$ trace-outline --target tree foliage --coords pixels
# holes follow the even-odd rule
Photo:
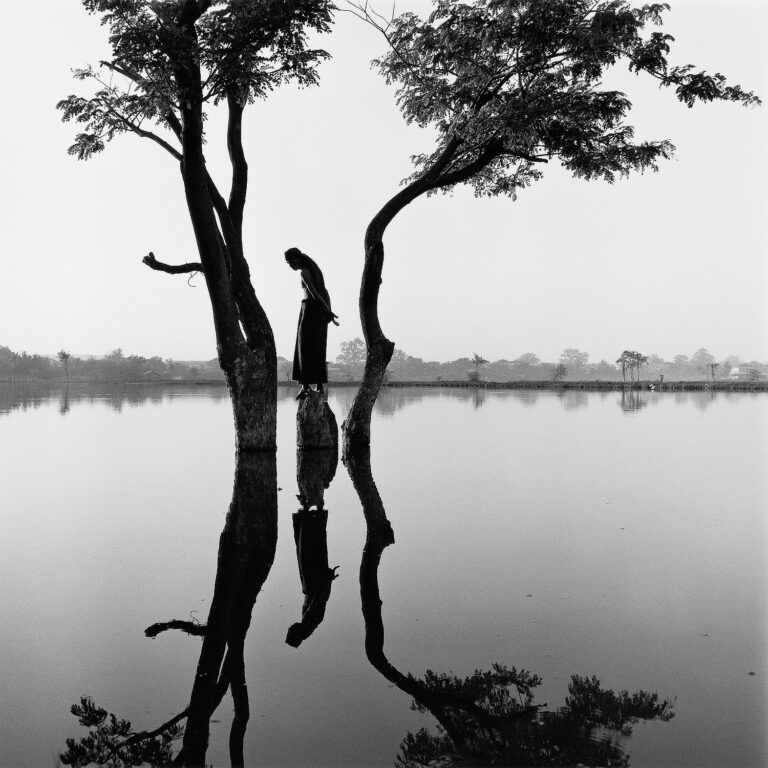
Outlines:
[[[672,88],[679,100],[691,108],[697,101],[725,100],[752,106],[760,100],[737,85],[729,85],[721,73],[709,74],[690,65],[671,66],[667,60],[673,37],[652,28],[661,26],[666,2],[633,7],[627,0],[482,0],[470,3],[453,0],[437,0],[434,10],[425,21],[412,12],[403,14],[381,28],[390,43],[390,51],[374,62],[389,83],[396,84],[398,103],[407,121],[437,129],[438,143],[432,154],[415,156],[416,177],[427,181],[428,192],[451,189],[456,183],[468,182],[478,195],[514,195],[542,175],[538,164],[557,158],[576,177],[610,181],[634,171],[657,168],[658,160],[671,157],[674,147],[668,140],[636,141],[634,127],[625,121],[633,104],[624,93],[603,86],[605,72],[621,61],[632,71],[654,77],[662,88]]]
[[[107,765],[116,768],[145,765],[160,766],[171,765],[173,761],[173,744],[182,734],[183,728],[175,724],[166,727],[154,735],[134,732],[130,721],[118,717],[97,706],[90,697],[83,697],[79,704],[72,705],[71,711],[82,726],[89,729],[88,734],[80,739],[67,738],[67,751],[60,755],[61,763],[72,766]]]
[[[488,671],[477,671],[465,678],[428,671],[419,682],[434,697],[444,702],[443,716],[450,735],[441,727],[436,735],[423,728],[415,733],[408,733],[401,745],[397,761],[399,767],[464,765],[629,766],[629,758],[619,743],[618,736],[630,736],[634,724],[639,720],[670,720],[674,716],[672,701],[659,699],[658,694],[642,690],[632,693],[601,688],[598,678],[572,675],[565,706],[553,712],[534,702],[534,690],[541,685],[541,678],[528,672],[496,664]],[[429,711],[424,705],[414,702],[412,708],[421,712]]]
[[[156,142],[175,155],[179,153],[170,136],[163,137],[147,129],[149,123],[180,135],[182,106],[191,99],[214,104],[229,100],[242,106],[264,97],[279,85],[292,80],[304,86],[317,83],[316,64],[329,55],[323,50],[307,48],[307,28],[322,32],[329,30],[331,4],[325,0],[303,0],[291,3],[272,0],[82,0],[87,12],[101,16],[102,23],[109,27],[113,57],[96,67],[90,65],[74,70],[75,78],[93,83],[95,91],[90,97],[71,95],[57,103],[64,121],[73,121],[83,126],[68,152],[83,160],[104,149],[106,142],[128,131]],[[192,58],[201,70],[201,89],[194,93],[180,75],[181,68]]]
[[[526,671],[495,664],[489,671],[477,671],[465,678],[428,671],[419,682],[430,695],[444,703],[442,714],[450,735],[441,727],[436,735],[423,728],[407,735],[401,744],[397,762],[399,768],[433,767],[454,765],[557,766],[583,765],[594,766],[628,766],[629,758],[619,744],[619,736],[630,736],[634,724],[640,719],[668,721],[674,716],[672,701],[659,699],[657,694],[642,690],[633,693],[603,689],[596,677],[571,676],[564,708],[549,712],[534,702],[534,692],[541,684],[541,678]],[[429,711],[426,706],[414,701],[411,708],[423,712]]]

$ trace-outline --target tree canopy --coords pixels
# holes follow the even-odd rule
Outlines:
[[[179,150],[171,144],[171,139],[147,130],[146,123],[166,128],[178,136],[181,128],[179,118],[182,104],[192,99],[205,104],[229,100],[241,107],[263,97],[281,84],[291,80],[307,86],[317,82],[316,63],[329,56],[324,50],[307,48],[307,28],[326,33],[330,27],[331,4],[325,0],[305,0],[290,3],[270,0],[82,0],[87,12],[99,15],[109,28],[112,59],[74,70],[75,78],[93,82],[97,91],[90,98],[72,94],[58,103],[64,121],[73,120],[85,127],[68,151],[83,160],[104,149],[106,142],[127,131],[152,140],[180,159]],[[201,81],[195,93],[179,74],[184,64],[192,58],[201,70]]]
[[[623,61],[632,72],[650,74],[662,88],[673,88],[678,99],[691,108],[697,101],[725,100],[748,105],[759,104],[759,98],[737,85],[729,85],[723,75],[696,69],[693,65],[671,66],[667,60],[673,36],[647,28],[661,25],[668,3],[656,3],[635,7],[625,0],[481,0],[471,3],[454,0],[437,0],[434,10],[426,20],[407,12],[383,26],[362,6],[356,7],[386,35],[391,49],[374,63],[389,83],[397,85],[397,101],[407,121],[437,129],[438,141],[433,153],[414,157],[417,173],[411,178],[426,181],[427,192],[450,189],[457,183],[468,182],[478,195],[514,195],[541,176],[540,164],[556,158],[577,177],[608,180],[647,168],[656,169],[659,160],[670,157],[675,147],[668,140],[636,141],[634,128],[625,121],[633,105],[624,93],[603,86],[605,71]]]

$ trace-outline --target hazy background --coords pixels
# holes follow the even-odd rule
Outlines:
[[[398,217],[387,234],[381,314],[384,331],[407,353],[427,359],[454,359],[476,351],[490,359],[513,358],[529,350],[552,360],[567,346],[612,360],[626,347],[670,357],[706,346],[718,359],[733,353],[749,359],[768,359],[765,247],[768,110],[719,103],[688,109],[648,80],[620,71],[615,78],[635,103],[634,122],[642,138],[670,138],[677,146],[677,156],[659,172],[610,185],[573,180],[552,163],[543,181],[521,194],[519,201],[475,199],[469,191],[415,202]],[[215,343],[206,290],[199,275],[189,289],[185,279],[151,272],[139,260],[150,250],[169,263],[197,259],[176,163],[153,143],[131,136],[121,137],[89,163],[77,162],[65,153],[77,128],[60,123],[54,103],[83,86],[71,79],[70,68],[108,56],[107,31],[74,0],[22,2],[1,0],[0,63],[4,101],[0,124],[3,165],[0,217],[4,248],[0,301],[0,345],[48,354],[64,347],[76,354],[102,354],[120,345],[126,353],[190,360],[214,357]],[[245,139],[251,174],[244,236],[256,288],[273,324],[279,354],[291,354],[300,293],[297,276],[284,265],[281,252],[295,244],[320,261],[342,326],[329,334],[329,359],[335,358],[340,342],[360,334],[357,306],[364,226],[410,171],[409,156],[430,147],[430,133],[404,125],[389,89],[367,63],[382,51],[383,39],[348,14],[338,14],[334,32],[320,42],[334,57],[321,68],[321,87],[309,90],[283,89],[246,112]],[[674,0],[664,29],[677,37],[672,63],[696,63],[768,98],[764,41],[768,8],[762,1]],[[208,158],[220,186],[228,187],[221,120],[209,122]],[[428,11],[429,2],[402,0],[397,10]]]

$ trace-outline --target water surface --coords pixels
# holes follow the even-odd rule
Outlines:
[[[396,541],[384,549],[376,572],[387,659],[400,672],[420,677],[429,669],[464,676],[497,662],[533,671],[544,679],[535,699],[555,708],[563,702],[571,674],[594,675],[614,691],[644,688],[676,701],[673,721],[638,724],[624,746],[634,766],[760,766],[766,764],[766,489],[768,398],[765,394],[553,392],[394,389],[383,391],[374,418],[370,470]],[[153,728],[183,709],[189,701],[202,640],[173,630],[146,639],[143,629],[158,621],[206,619],[214,591],[219,539],[232,494],[234,463],[231,409],[224,388],[136,388],[132,390],[46,391],[0,388],[0,579],[5,597],[0,637],[0,766],[55,765],[67,737],[85,735],[68,708],[84,694],[142,728]],[[243,653],[252,714],[244,741],[246,764],[269,766],[391,766],[406,732],[435,725],[433,717],[410,710],[411,698],[367,660],[359,568],[368,530],[359,497],[341,463],[326,490],[328,565],[339,567],[321,620],[297,649],[285,643],[288,627],[301,621],[304,600],[294,540],[294,515],[300,507],[294,446],[295,401],[284,390],[279,406],[277,543],[272,566],[258,594]],[[213,718],[209,763],[228,765],[227,742],[233,704],[228,695]],[[341,424],[354,392],[341,388],[331,392],[330,403]]]

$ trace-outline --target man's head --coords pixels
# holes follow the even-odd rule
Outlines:
[[[285,259],[290,268],[294,270],[301,269],[303,253],[297,247],[292,247],[285,251]]]

